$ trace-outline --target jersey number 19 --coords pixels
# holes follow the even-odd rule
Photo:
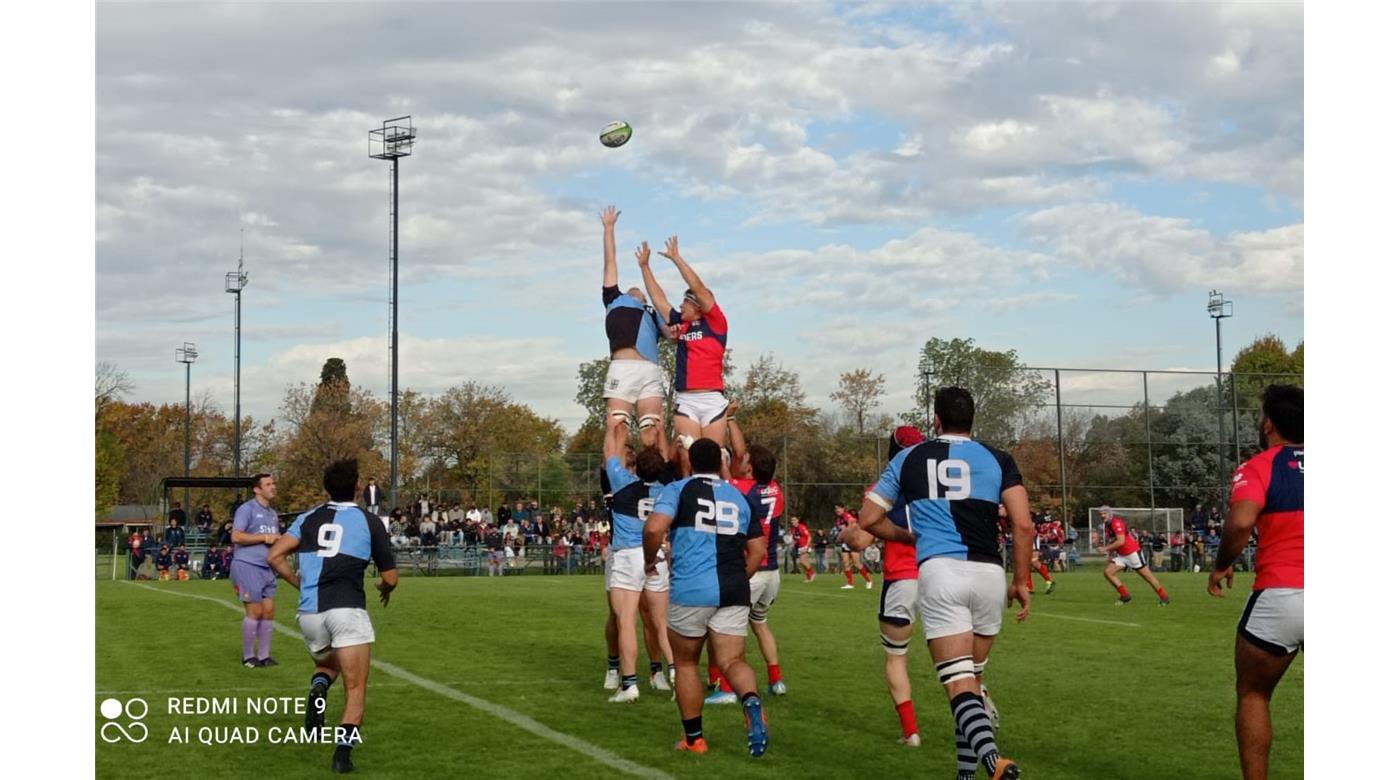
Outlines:
[[[961,500],[969,498],[972,492],[972,485],[970,464],[960,459],[952,459],[941,461],[930,459],[927,462],[927,477],[930,499]]]

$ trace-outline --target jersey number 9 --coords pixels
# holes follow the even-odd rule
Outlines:
[[[739,533],[739,508],[736,504],[725,501],[713,501],[703,498],[698,498],[697,502],[700,508],[695,517],[695,526],[698,531],[714,533],[721,535],[735,535]]]
[[[931,459],[927,461],[929,493],[930,499],[962,500],[970,497],[972,492],[971,467],[965,460],[953,459],[942,461]]]
[[[324,558],[334,557],[340,553],[343,529],[339,524],[324,524],[319,528],[317,537],[318,545],[317,556]]]

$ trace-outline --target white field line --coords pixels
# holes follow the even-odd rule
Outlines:
[[[381,660],[371,660],[373,667],[393,677],[482,711],[513,724],[535,735],[582,754],[625,774],[658,780],[671,780],[669,775],[659,770],[638,764],[576,737],[553,729],[521,713],[460,691],[438,682],[420,676]],[[207,601],[227,608],[242,615],[244,610],[228,601],[197,594],[181,593],[126,581],[133,586],[163,594]],[[303,642],[301,633],[274,621],[274,628],[282,634]]]

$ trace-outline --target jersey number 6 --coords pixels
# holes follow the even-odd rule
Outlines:
[[[700,508],[695,517],[695,526],[698,531],[710,532],[722,535],[736,535],[739,531],[739,509],[736,504],[724,501],[713,501],[703,498],[698,498],[697,503]]]
[[[326,524],[319,527],[317,540],[319,548],[317,552],[318,557],[327,558],[334,557],[339,554],[341,548],[342,532],[342,527],[336,524]]]

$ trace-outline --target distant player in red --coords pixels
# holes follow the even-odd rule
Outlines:
[[[804,573],[804,583],[809,583],[815,580],[816,571],[810,560],[811,544],[811,535],[807,526],[800,518],[794,517],[791,526],[794,545],[798,552],[798,562]]]
[[[677,343],[675,378],[675,405],[674,428],[678,436],[696,439],[703,437],[722,444],[726,439],[726,413],[729,403],[724,394],[723,361],[727,347],[728,323],[712,292],[680,254],[677,237],[671,236],[660,254],[673,262],[688,285],[680,311],[673,308],[649,266],[650,250],[644,242],[636,253],[648,293],[656,310],[667,320],[671,336]]]
[[[838,541],[841,556],[841,560],[846,582],[842,589],[853,589],[853,569],[857,568],[864,580],[867,589],[871,589],[873,585],[869,570],[865,564],[859,551],[855,550],[851,545],[840,541],[843,532],[847,527],[859,525],[856,518],[844,505],[837,504],[835,508],[835,516],[833,533]]]
[[[1233,587],[1233,563],[1246,546],[1254,529],[1258,531],[1255,581],[1238,626],[1235,655],[1237,682],[1236,733],[1244,780],[1261,780],[1267,777],[1272,735],[1270,704],[1273,691],[1304,644],[1303,389],[1294,386],[1273,385],[1264,390],[1259,441],[1264,451],[1241,466],[1234,476],[1231,507],[1208,590],[1211,596],[1222,597],[1221,582]]]
[[[912,696],[912,689],[907,666],[907,653],[917,607],[919,568],[915,545],[886,540],[884,552],[883,582],[878,617],[881,642],[886,654],[884,667],[886,683],[901,725],[901,744],[918,747],[921,742]],[[924,441],[923,433],[913,426],[901,426],[892,433],[888,452],[891,460],[902,450]],[[857,524],[846,529],[840,539],[859,551],[875,542],[875,537],[864,531]],[[907,509],[901,500],[887,515],[897,525],[908,529]]]
[[[1129,592],[1116,575],[1122,569],[1133,569],[1156,591],[1159,607],[1170,603],[1168,594],[1147,566],[1140,551],[1140,544],[1130,534],[1123,518],[1113,515],[1111,507],[1105,505],[1099,508],[1101,518],[1105,525],[1105,545],[1099,551],[1111,558],[1104,568],[1104,576],[1120,595],[1115,604],[1122,606],[1132,600]]]
[[[1033,538],[1031,569],[1039,574],[1046,583],[1045,595],[1049,595],[1054,592],[1056,585],[1052,576],[1042,557],[1042,549],[1048,545],[1047,532],[1049,523],[1038,521],[1036,527],[1036,532]],[[1034,591],[1033,581],[1028,574],[1026,585],[1028,590]],[[1005,506],[999,508],[999,518],[1005,518]]]

